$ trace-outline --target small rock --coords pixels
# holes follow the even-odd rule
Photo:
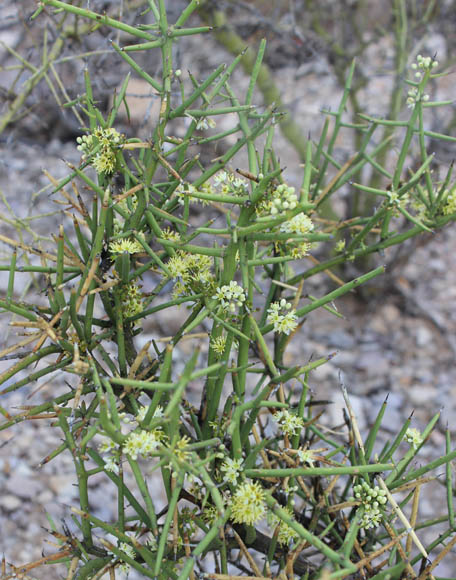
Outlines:
[[[390,361],[385,356],[383,352],[378,350],[371,351],[363,352],[355,359],[355,367],[359,370],[364,371],[372,376],[379,375],[388,374],[390,369]]]
[[[370,321],[369,327],[374,331],[380,334],[385,335],[390,335],[393,328],[397,328],[397,324],[401,319],[401,314],[399,310],[395,305],[391,304],[385,304],[380,310],[377,315],[373,317]]]
[[[48,490],[44,490],[38,495],[36,499],[41,505],[45,506],[51,502],[54,498],[54,496],[52,492]]]
[[[352,335],[345,331],[338,329],[330,333],[328,341],[328,346],[336,348],[345,350],[352,349],[355,345],[355,341]]]
[[[425,326],[419,326],[415,331],[415,338],[417,346],[422,347],[427,345],[432,341],[433,337],[433,335],[431,331]]]
[[[21,499],[15,495],[11,494],[5,494],[0,497],[0,507],[5,510],[9,512],[15,511],[15,510],[19,509],[22,504]]]
[[[35,497],[42,489],[42,483],[38,480],[34,479],[32,475],[27,475],[25,476],[15,471],[12,476],[7,479],[5,487],[11,493],[23,499],[30,499]]]
[[[423,406],[428,405],[431,411],[434,406],[436,409],[439,405],[437,401],[437,389],[432,385],[414,385],[407,394],[410,400],[411,404],[418,406]]]
[[[346,405],[341,390],[332,393],[330,397],[332,404],[327,406],[327,412],[326,419],[328,420],[328,424],[333,426],[342,423],[344,419],[343,409],[346,409]],[[349,399],[360,431],[365,431],[367,427],[366,414],[364,409],[363,398],[349,393]]]
[[[76,479],[74,474],[70,474],[68,475],[56,475],[50,476],[48,480],[48,484],[50,488],[58,497],[59,501],[66,503],[71,503],[73,498],[77,497],[78,493],[77,487],[74,486]]]

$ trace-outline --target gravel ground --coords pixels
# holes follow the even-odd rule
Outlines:
[[[456,289],[456,228],[450,227],[411,245],[399,255],[390,249],[382,259],[389,266],[383,279],[364,292],[347,296],[336,303],[345,319],[340,319],[320,310],[311,314],[290,349],[290,362],[305,360],[337,351],[337,356],[312,374],[311,385],[318,397],[332,400],[325,422],[332,425],[341,423],[343,403],[340,386],[342,380],[347,387],[362,431],[371,425],[382,402],[388,395],[388,406],[381,434],[381,444],[391,437],[410,414],[414,413],[413,426],[422,429],[435,413],[442,411],[442,416],[420,461],[424,463],[444,452],[444,426],[454,424],[456,412],[456,311],[455,307]],[[66,452],[39,469],[38,464],[60,443],[60,432],[45,423],[34,421],[0,433],[0,551],[15,565],[39,558],[44,550],[51,553],[53,540],[48,533],[53,520],[58,528],[62,519],[71,524],[70,509],[77,499],[72,459]],[[43,237],[56,230],[62,214],[45,190],[36,194],[49,183],[41,169],[46,168],[56,179],[66,174],[65,160],[78,163],[79,155],[67,120],[44,120],[45,127],[38,132],[31,117],[4,132],[0,142],[0,190],[16,214],[24,219],[31,215],[53,213],[32,225]],[[323,121],[318,112],[322,106],[336,108],[342,93],[325,57],[321,55],[300,64],[300,68],[282,65],[275,68],[275,76],[297,120],[305,130],[316,134]],[[378,73],[391,58],[391,39],[386,38],[359,66],[370,74],[362,97],[376,110],[382,106],[381,95],[387,93],[391,84],[389,76]],[[180,56],[182,70],[190,69],[201,76],[229,57],[209,38],[204,40],[204,51],[187,41]],[[9,409],[43,400],[55,393],[56,381],[52,380],[6,396],[0,403]],[[113,491],[106,480],[93,481],[91,499],[96,515],[108,521],[116,515]],[[171,334],[180,321],[179,312],[159,313],[145,328],[141,341]],[[144,98],[144,87],[139,80],[129,88],[135,103],[131,132],[148,113],[152,124],[155,115],[154,100]],[[289,183],[297,184],[299,176],[297,155],[279,134],[277,144]],[[444,490],[437,485],[424,494],[421,506],[423,516],[437,512]],[[64,578],[64,573],[56,567],[37,570],[31,574],[35,578]],[[322,275],[310,283],[305,292],[321,295],[328,282]],[[451,84],[443,78],[436,90],[439,98],[451,98]],[[15,334],[1,318],[2,347],[10,343]],[[242,93],[248,83],[242,73],[238,71],[230,84]],[[445,50],[444,38],[436,33],[428,37],[427,44]],[[439,569],[441,575],[456,574],[456,558]],[[14,236],[13,228],[3,221],[0,225],[0,234]],[[3,29],[1,36],[8,44],[15,42]],[[6,288],[7,276],[1,273],[0,288]],[[10,250],[6,245],[0,245],[0,252],[6,257]],[[337,153],[343,158],[345,142],[341,142]],[[139,129],[147,135],[151,125],[146,123]],[[0,201],[0,213],[8,216],[7,208]],[[80,72],[75,66],[76,83],[81,83]],[[24,280],[24,292],[30,296],[34,289],[26,289]],[[186,354],[185,344],[180,351],[184,361]],[[0,373],[8,365],[0,362]],[[447,166],[442,152],[442,169]]]

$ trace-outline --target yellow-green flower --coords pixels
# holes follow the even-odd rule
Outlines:
[[[242,469],[242,459],[234,459],[227,457],[219,469],[224,473],[223,480],[232,484],[236,484],[238,478]]]
[[[336,253],[341,253],[345,250],[346,242],[343,238],[342,240],[340,240],[336,243],[335,248]]]
[[[300,259],[308,255],[310,251],[314,246],[315,245],[309,242],[303,242],[293,247],[291,247],[290,252],[291,256],[295,259]]]
[[[129,254],[133,254],[138,253],[144,251],[142,246],[137,240],[129,238],[124,238],[110,242],[109,246],[109,250],[111,254],[116,255],[120,255],[126,252]]]
[[[311,449],[299,449],[296,453],[298,457],[300,462],[309,466],[310,467],[314,467],[315,459],[315,451]]]
[[[456,213],[456,188],[455,188],[447,195],[446,202],[442,210],[444,215],[450,215]]]
[[[217,520],[219,516],[220,515],[216,506],[212,505],[206,505],[202,513],[202,517],[205,522],[210,526],[212,526]]]
[[[212,340],[211,339],[210,345],[213,350],[216,354],[220,356],[224,353],[226,345],[226,335],[222,335]]]
[[[82,153],[82,158],[86,159],[94,154],[93,160],[89,161],[98,173],[110,174],[114,172],[116,161],[115,150],[117,146],[123,142],[124,136],[112,127],[106,128],[97,127],[91,135],[87,135],[77,138],[78,148]]]
[[[170,228],[165,228],[167,229],[163,229],[161,235],[162,235],[164,239],[177,242],[181,239],[179,232],[175,231]]]
[[[265,493],[261,486],[258,482],[245,482],[238,487],[231,501],[231,518],[234,523],[245,523],[251,525],[262,519],[266,513]]]
[[[295,188],[289,186],[285,184],[280,184],[275,190],[272,195],[272,200],[269,206],[269,209],[271,216],[275,216],[279,215],[284,212],[295,209],[298,203],[298,197],[295,193]]]
[[[188,449],[188,445],[190,441],[189,437],[183,435],[177,442],[174,447],[173,451],[175,455],[179,461],[184,461],[189,458],[190,452]]]
[[[276,526],[280,526],[279,529],[277,539],[279,544],[284,545],[288,545],[293,542],[299,539],[299,534],[291,527],[283,521],[274,513],[269,513],[267,518],[270,525],[275,531]],[[283,507],[284,511],[291,517],[294,515],[291,509],[287,507]]]
[[[423,438],[419,430],[415,428],[408,428],[405,434],[404,439],[415,449],[416,449],[420,446],[423,441]]]
[[[379,525],[383,516],[383,511],[387,501],[386,492],[377,486],[371,487],[366,481],[362,481],[361,484],[353,486],[354,496],[353,500],[360,502],[363,508],[363,515],[360,522],[360,526],[365,529],[370,529]]]
[[[288,303],[285,299],[281,299],[280,302],[275,302],[271,303],[267,311],[268,312],[267,321],[273,325],[274,331],[288,335],[295,330],[298,324],[295,312],[296,312],[292,307],[291,303]]]
[[[141,298],[140,286],[132,282],[128,284],[122,285],[120,291],[120,295],[122,306],[122,312],[125,317],[130,317],[140,313],[143,309]]]
[[[304,422],[302,418],[296,415],[291,413],[287,409],[276,412],[273,416],[274,420],[277,422],[282,432],[290,436],[297,434],[302,430],[304,426]]]
[[[285,222],[280,225],[280,231],[284,233],[293,233],[301,235],[307,234],[313,231],[314,225],[310,217],[303,213],[300,213],[289,220]]]
[[[98,174],[99,173],[110,174],[114,172],[116,159],[114,152],[109,149],[107,149],[97,153],[92,161],[92,165]]]
[[[123,452],[128,455],[135,461],[139,456],[148,457],[151,453],[155,452],[160,445],[164,437],[164,433],[158,428],[153,431],[139,430],[131,432],[128,436],[123,445]]]

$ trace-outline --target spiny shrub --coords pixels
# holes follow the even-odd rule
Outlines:
[[[144,578],[191,580],[198,578],[431,578],[433,568],[455,543],[451,461],[456,455],[447,439],[446,455],[418,469],[413,463],[439,418],[437,414],[421,434],[405,423],[382,449],[373,451],[386,407],[385,402],[369,432],[362,437],[348,399],[345,429],[329,432],[319,422],[323,402],[315,401],[309,386],[312,371],[327,362],[332,355],[290,366],[286,354],[291,341],[298,341],[306,315],[323,307],[337,316],[333,301],[384,272],[383,265],[345,282],[331,270],[443,226],[456,218],[456,190],[450,169],[443,181],[435,181],[426,139],[452,139],[425,129],[426,109],[446,104],[431,101],[426,93],[429,82],[440,74],[435,59],[418,56],[407,91],[408,114],[401,122],[366,116],[355,127],[343,121],[354,70],[352,65],[338,110],[330,114],[319,141],[308,140],[301,184],[295,188],[288,184],[272,147],[278,114],[273,107],[262,109],[251,104],[265,46],[262,42],[247,92],[239,97],[229,80],[241,56],[203,79],[185,83],[181,72],[173,68],[173,46],[181,37],[209,32],[207,27],[185,27],[199,1],[192,0],[173,24],[168,23],[164,0],[147,4],[154,24],[133,26],[67,2],[43,0],[35,17],[78,18],[131,36],[122,48],[112,41],[112,50],[159,94],[161,105],[149,141],[118,132],[115,121],[129,85],[127,76],[107,116],[98,107],[88,71],[85,76],[86,92],[67,104],[86,116],[77,144],[82,158],[64,180],[54,182],[54,195],[62,195],[73,218],[73,229],[60,225],[54,247],[28,249],[41,257],[39,264],[14,253],[4,268],[10,275],[0,308],[31,334],[0,354],[5,359],[18,358],[1,376],[4,395],[42,379],[70,389],[15,415],[3,408],[1,430],[37,418],[59,423],[64,442],[47,459],[64,452],[72,454],[79,493],[79,506],[72,509],[77,529],[54,532],[62,547],[40,563],[65,563],[67,578],[97,578],[133,568]],[[322,204],[351,186],[378,200],[372,215],[336,222],[318,217]],[[436,467],[446,465],[447,516],[421,521],[417,507],[420,488]],[[103,473],[117,496],[117,519],[107,522],[95,516],[90,500],[90,480]],[[138,337],[158,312],[179,307],[180,326],[163,345],[157,338],[138,347]],[[45,279],[46,306],[14,299],[16,272],[40,273]],[[391,140],[373,144],[377,128],[393,124],[399,146],[394,168],[380,166],[375,159]],[[342,166],[333,151],[341,129],[361,131],[362,147]],[[151,77],[133,58],[137,51],[161,51],[161,78]],[[308,299],[304,283],[322,271],[329,274],[333,290]],[[365,168],[391,183],[380,190],[350,181]],[[233,135],[237,136],[219,157],[203,164],[198,152]],[[419,538],[419,530],[444,522],[447,530],[424,547]],[[217,115],[231,116],[232,129],[216,132]],[[184,340],[193,345],[185,361],[177,349]],[[413,170],[406,165],[413,148],[419,158]],[[26,573],[37,564],[32,562],[4,577]],[[183,137],[172,136],[178,123],[187,128]],[[235,155],[240,169],[232,170]]]

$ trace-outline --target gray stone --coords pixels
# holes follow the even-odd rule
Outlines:
[[[355,340],[352,334],[350,334],[343,330],[339,330],[337,329],[330,333],[328,341],[328,346],[341,349],[352,349],[355,345]]]
[[[25,475],[15,472],[7,480],[5,486],[9,492],[23,499],[30,499],[35,497],[42,489],[42,483],[31,475]]]
[[[429,410],[435,409],[437,412],[439,405],[437,398],[437,390],[434,386],[430,385],[425,385],[422,384],[418,385],[414,385],[408,394],[409,399],[413,405],[422,406],[429,406]]]
[[[20,508],[22,504],[22,500],[16,495],[10,494],[5,494],[0,496],[0,507],[5,510],[9,512],[14,511]]]
[[[433,334],[428,327],[427,327],[423,325],[418,327],[415,332],[415,337],[417,346],[422,347],[432,342],[433,338]]]
[[[375,350],[364,352],[357,356],[355,362],[355,368],[359,370],[364,371],[370,375],[378,375],[387,374],[389,371],[390,363],[383,351]]]

